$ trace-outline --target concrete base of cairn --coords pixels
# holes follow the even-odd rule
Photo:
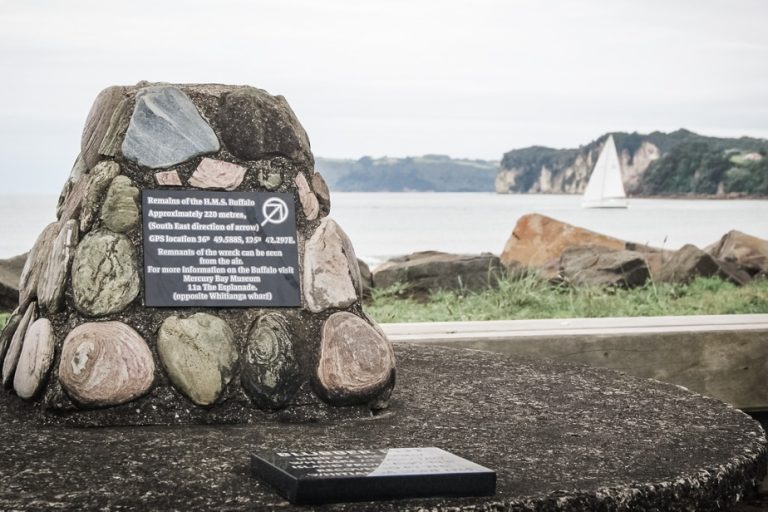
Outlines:
[[[729,510],[756,489],[766,472],[766,439],[759,424],[738,410],[673,385],[631,377],[615,371],[541,361],[523,361],[485,352],[395,344],[399,365],[399,386],[388,410],[355,417],[331,418],[310,414],[303,420],[278,422],[263,418],[249,425],[79,429],[40,427],[38,411],[13,395],[0,396],[0,481],[0,509],[81,509],[292,510],[290,505],[249,473],[249,455],[260,450],[301,451],[436,446],[498,471],[497,493],[494,497],[408,500],[326,505],[316,509],[330,511],[428,510],[433,511],[525,510],[550,511],[636,510],[697,511]]]

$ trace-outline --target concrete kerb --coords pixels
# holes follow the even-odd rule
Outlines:
[[[768,314],[707,316],[592,318],[466,322],[384,324],[383,328],[392,341],[476,349],[512,355],[560,360],[619,370],[635,376],[655,379],[683,386],[696,392],[722,400],[738,408],[749,411],[768,411]]]

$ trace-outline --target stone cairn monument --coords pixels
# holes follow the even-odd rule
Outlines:
[[[117,424],[242,422],[267,417],[316,417],[386,408],[394,384],[395,364],[392,347],[379,327],[361,309],[361,277],[352,244],[338,224],[329,217],[331,195],[321,175],[316,173],[307,135],[284,98],[246,86],[149,84],[142,82],[132,87],[112,86],[99,93],[85,122],[80,153],[58,201],[57,221],[47,226],[34,244],[20,280],[20,303],[0,335],[1,384],[23,399],[38,404],[43,417],[89,424]]]

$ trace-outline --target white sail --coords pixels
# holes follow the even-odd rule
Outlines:
[[[626,196],[622,181],[620,164],[613,138],[610,134],[599,156],[591,175],[583,197],[582,206],[586,208],[627,208]]]

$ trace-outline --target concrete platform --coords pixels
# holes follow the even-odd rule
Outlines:
[[[706,316],[604,318],[392,324],[382,324],[383,328],[393,341],[405,341],[425,344],[486,350],[509,355],[521,355],[567,361],[620,370],[639,377],[653,378],[683,386],[700,393],[720,399],[747,411],[768,411],[768,314]]]
[[[603,369],[533,360],[524,361],[490,353],[397,343],[398,383],[390,409],[380,415],[346,420],[311,419],[297,423],[263,420],[248,425],[213,426],[74,428],[42,424],[26,403],[7,393],[0,393],[0,510],[292,510],[290,505],[248,474],[248,455],[257,450],[317,450],[433,446],[443,448],[498,471],[497,496],[485,498],[405,500],[302,507],[298,510],[349,511],[440,510],[465,511],[728,510],[751,494],[766,473],[766,440],[762,428],[747,415],[720,402],[674,386]]]

